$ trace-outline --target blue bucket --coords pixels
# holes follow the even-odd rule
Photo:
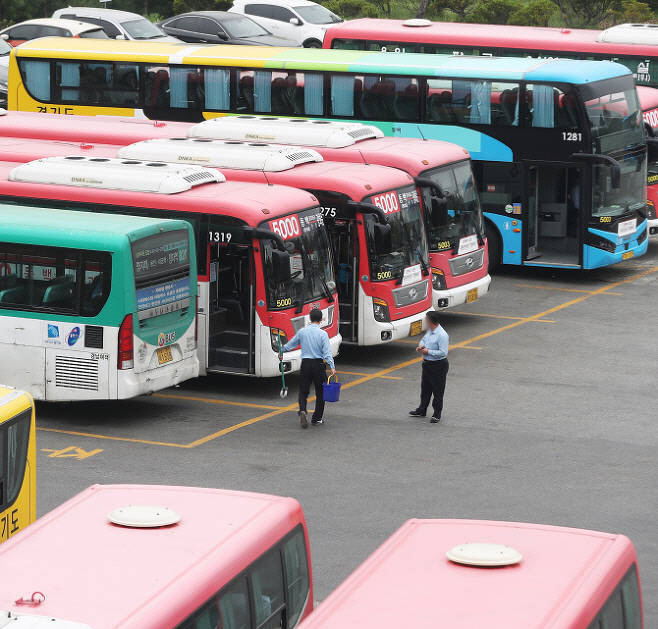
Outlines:
[[[325,402],[338,402],[340,398],[341,383],[336,380],[335,382],[330,382],[332,376],[329,376],[326,383],[323,383],[323,396]]]

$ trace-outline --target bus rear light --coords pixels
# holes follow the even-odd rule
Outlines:
[[[133,329],[133,318],[132,314],[127,314],[123,320],[119,329],[118,340],[118,370],[132,369],[134,366],[134,352]]]
[[[445,275],[443,271],[438,269],[432,269],[432,286],[434,290],[446,290],[446,284]]]

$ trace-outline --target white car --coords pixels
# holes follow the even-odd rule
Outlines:
[[[89,7],[67,7],[55,11],[51,17],[56,18],[72,19],[100,26],[110,39],[141,40],[179,42],[177,38],[167,35],[162,29],[140,15],[134,13],[112,9]]]
[[[277,36],[295,41],[299,46],[321,48],[323,42],[327,26],[344,21],[323,6],[309,0],[235,0],[229,12],[240,13],[249,17]]]

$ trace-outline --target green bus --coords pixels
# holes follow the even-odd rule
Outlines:
[[[198,375],[199,364],[196,352],[195,304],[197,288],[194,238],[191,225],[184,221],[68,211],[0,204],[0,382],[28,391],[35,399],[59,401],[129,398],[171,386]]]

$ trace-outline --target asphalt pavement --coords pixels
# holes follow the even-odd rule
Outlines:
[[[412,339],[374,348],[343,347],[336,364],[344,387],[339,404],[327,404],[325,425],[301,431],[294,411],[297,377],[289,377],[290,397],[279,399],[280,381],[220,376],[206,377],[149,397],[119,402],[38,405],[38,510],[41,515],[92,483],[149,483],[210,486],[294,496],[303,505],[310,531],[316,600],[321,600],[402,523],[410,517],[473,518],[536,522],[623,533],[636,543],[643,586],[646,628],[658,625],[658,541],[655,518],[658,508],[656,402],[656,329],[658,277],[658,242],[653,240],[646,256],[593,272],[574,272],[506,267],[494,277],[491,293],[477,302],[443,313],[443,324],[451,338],[450,367],[443,420],[438,425],[406,416],[417,405],[420,368]]]

